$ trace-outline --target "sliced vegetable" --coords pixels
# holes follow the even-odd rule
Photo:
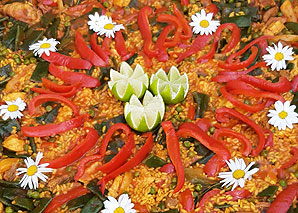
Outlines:
[[[103,206],[103,202],[96,196],[93,197],[93,198],[88,201],[86,205],[82,208],[81,213],[96,213],[100,211],[101,210]]]
[[[205,112],[208,108],[209,99],[210,99],[208,95],[206,94],[201,93],[197,92],[193,92],[193,97],[194,101],[197,105],[197,109],[196,110],[194,119],[199,118],[203,118],[204,116]]]
[[[270,185],[272,186],[269,186],[258,194],[257,196],[260,197],[270,197],[274,196],[278,189],[278,186],[274,185]]]
[[[167,163],[167,162],[157,156],[153,154],[150,155],[145,159],[143,163],[147,165],[150,168],[156,168],[165,166]]]
[[[44,124],[53,123],[56,118],[58,114],[59,109],[61,106],[59,103],[58,105],[54,107],[51,111],[47,112],[41,116],[37,117],[35,117],[36,122],[40,124]]]
[[[89,193],[84,195],[83,195],[67,202],[68,209],[71,211],[73,211],[79,208],[83,208],[88,202],[88,201],[94,197],[95,196],[91,193]]]
[[[40,61],[37,65],[31,76],[30,80],[38,82],[41,82],[42,78],[46,78],[48,74],[49,70],[49,63],[45,61]]]
[[[44,197],[40,199],[38,204],[35,209],[32,210],[32,213],[42,213],[45,209],[50,203],[52,200],[52,198]]]
[[[27,210],[32,211],[34,209],[33,200],[32,200],[28,198],[20,197],[16,197],[14,200],[14,205],[18,206]]]

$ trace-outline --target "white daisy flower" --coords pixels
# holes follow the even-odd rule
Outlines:
[[[191,18],[193,22],[189,23],[190,26],[193,26],[193,32],[196,34],[201,34],[199,35],[207,34],[205,35],[211,34],[216,31],[217,28],[220,24],[221,23],[217,20],[212,20],[213,14],[214,13],[210,13],[206,14],[205,10],[203,8],[200,13],[196,13],[196,14],[191,16]]]
[[[60,43],[60,42],[55,39],[51,38],[49,39],[45,38],[42,40],[40,40],[33,44],[29,46],[29,50],[33,50],[34,55],[37,56],[37,54],[40,58],[43,53],[45,53],[48,57],[50,54],[50,52],[56,52],[57,50],[56,45]]]
[[[23,111],[25,109],[26,105],[26,103],[20,98],[18,98],[14,101],[5,101],[7,105],[1,105],[0,108],[0,116],[2,116],[3,120],[7,120],[9,118],[13,119],[18,118],[20,118],[24,115],[20,112]]]
[[[119,196],[118,201],[114,198],[110,196],[108,196],[108,200],[104,201],[104,205],[105,209],[100,212],[103,213],[134,213],[137,211],[133,209],[134,205],[131,201],[127,194],[123,194]]]
[[[231,158],[228,162],[227,160],[226,162],[229,167],[231,171],[229,172],[223,172],[219,173],[218,177],[224,179],[219,182],[221,183],[225,183],[221,186],[226,186],[228,187],[232,185],[233,185],[232,190],[231,188],[232,192],[238,185],[242,188],[243,188],[246,180],[248,179],[250,180],[253,174],[255,174],[260,169],[256,168],[251,169],[253,170],[249,170],[255,163],[256,162],[252,162],[247,166],[242,158],[238,159],[236,157],[234,162]]]
[[[46,181],[48,177],[42,173],[47,172],[51,172],[54,170],[50,168],[45,168],[50,164],[46,163],[43,164],[39,165],[38,165],[40,161],[43,157],[43,153],[39,152],[38,151],[35,162],[29,157],[27,157],[24,161],[27,167],[28,168],[19,168],[16,170],[20,172],[16,174],[18,175],[22,175],[21,174],[25,173],[19,183],[20,184],[22,188],[26,188],[27,184],[28,185],[30,189],[34,189],[38,188],[38,178],[46,182]]]
[[[105,15],[98,16],[100,15],[96,12],[94,15],[90,14],[89,17],[90,20],[88,21],[89,29],[94,31],[95,32],[99,35],[101,35],[105,34],[105,36],[109,38],[112,37],[114,38],[115,31],[116,32],[120,30],[125,28],[124,27],[122,24],[116,24],[116,22],[113,22],[111,17],[108,17]]]
[[[287,101],[284,103],[283,103],[280,101],[276,101],[274,105],[275,106],[275,110],[269,110],[269,112],[267,116],[272,118],[267,122],[270,124],[274,126],[274,127],[278,127],[279,130],[285,130],[287,126],[288,127],[292,130],[293,126],[292,124],[298,123],[298,114],[295,112],[293,111],[297,108],[296,107],[295,105],[290,105],[290,103],[291,102]]]
[[[287,60],[293,60],[294,58],[292,57],[293,53],[293,48],[288,46],[283,47],[282,43],[280,42],[279,42],[277,47],[274,43],[274,48],[269,46],[265,49],[270,53],[265,55],[264,54],[263,58],[266,63],[267,66],[271,65],[271,69],[274,70],[276,69],[278,71],[282,69],[286,69],[287,66],[286,63]]]

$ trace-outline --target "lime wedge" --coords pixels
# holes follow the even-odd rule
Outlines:
[[[181,76],[178,69],[174,66],[172,66],[168,74],[168,76],[163,69],[159,69],[157,73],[153,74],[150,79],[150,89],[155,95],[160,94],[163,98],[165,103],[170,104],[175,104],[180,102],[184,100],[187,94],[189,89],[188,78],[186,72],[185,74]]]
[[[165,107],[164,102],[161,96],[161,95],[154,96],[147,90],[144,96],[143,100],[143,104],[140,102],[136,95],[133,94],[130,99],[125,105],[124,110],[124,115],[127,122],[130,127],[140,132],[144,132],[149,131],[156,127],[162,120],[165,112]]]
[[[120,72],[116,71],[112,69],[110,71],[110,79],[111,79],[108,83],[108,85],[113,94],[118,100],[125,101],[125,102],[129,100],[132,95],[134,94],[139,98],[141,98],[144,94],[149,84],[149,80],[148,76],[144,71],[142,67],[138,64],[136,66],[134,70],[132,69],[128,63],[124,62],[122,62],[120,66]]]

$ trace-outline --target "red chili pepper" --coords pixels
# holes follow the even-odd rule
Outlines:
[[[194,210],[194,201],[192,193],[190,189],[186,189],[186,190],[180,193],[179,193],[178,197],[179,201],[182,205],[182,208],[188,212],[193,212]]]
[[[237,138],[242,144],[242,147],[240,151],[244,156],[248,156],[250,153],[252,149],[252,146],[249,140],[242,134],[234,131],[230,129],[224,128],[220,128],[222,129],[218,129],[214,132],[213,137],[217,140],[221,139],[220,138],[220,137],[225,136]]]
[[[146,6],[141,9],[138,15],[137,24],[138,22],[139,29],[141,33],[144,43],[143,50],[146,55],[150,58],[151,58],[155,57],[158,53],[158,51],[156,50],[151,50],[152,42],[152,36],[149,22],[148,17],[150,15],[153,13],[152,9],[148,6]]]
[[[292,87],[292,91],[295,92],[297,92],[298,90],[298,75],[296,75],[293,79],[291,83]]]
[[[24,127],[26,126],[21,127],[21,130],[24,136],[31,137],[40,137],[51,136],[71,130],[80,126],[89,118],[88,114],[82,114],[84,115],[80,115],[72,119],[56,124],[51,124],[36,126]]]
[[[205,205],[210,199],[212,197],[220,193],[220,190],[218,189],[214,189],[210,191],[205,194],[197,205],[197,207],[200,207],[200,210],[196,213],[204,213],[204,209]]]
[[[66,98],[62,96],[55,94],[42,94],[32,98],[28,106],[29,114],[32,116],[35,112],[36,111],[36,107],[46,102],[51,101],[57,101],[65,104],[71,108],[74,113],[75,116],[79,115],[79,111],[77,107],[73,102]]]
[[[124,61],[128,60],[134,53],[128,53],[126,48],[124,39],[121,31],[117,31],[119,32],[116,32],[115,39],[115,47],[118,53],[121,57],[121,60]]]
[[[186,6],[188,6],[189,2],[189,0],[181,0],[181,5]]]
[[[226,69],[233,70],[237,70],[242,69],[249,66],[255,59],[258,53],[258,48],[254,46],[252,46],[251,49],[251,54],[247,60],[241,62],[227,63],[228,62],[222,63],[218,63],[219,67]]]
[[[89,61],[79,58],[73,58],[69,56],[63,55],[57,52],[51,52],[51,53],[48,57],[46,54],[42,54],[41,58],[42,57],[45,60],[58,66],[65,66],[71,69],[89,69],[93,66],[92,65]]]
[[[174,173],[175,172],[175,168],[173,164],[172,163],[168,163],[170,164],[167,164],[163,166],[159,169],[160,172],[164,172],[168,174]]]
[[[295,147],[291,147],[290,152],[292,155],[292,156],[286,163],[282,164],[282,167],[281,165],[280,169],[284,169],[288,168],[294,164],[295,164],[298,159],[298,149]]]
[[[192,31],[191,26],[190,28],[189,22],[185,19],[184,15],[180,12],[175,3],[173,3],[173,11],[174,13],[178,19],[178,22],[179,20],[181,27],[182,25],[182,30],[184,34],[183,34],[179,37],[183,40],[187,40],[191,38],[193,34]]]
[[[92,64],[96,66],[101,67],[107,66],[105,62],[93,51],[90,49],[84,41],[82,34],[77,30],[75,34],[75,48],[76,50],[82,58],[87,60],[91,62]]]
[[[141,136],[147,137],[147,139],[145,143],[141,149],[136,153],[134,157],[133,157],[124,164],[117,169],[110,173],[106,176],[102,178],[99,182],[101,185],[101,191],[103,192],[105,187],[105,183],[113,179],[119,175],[133,168],[139,164],[145,159],[147,155],[152,149],[154,144],[152,134],[151,132],[146,132],[148,133],[145,133]]]
[[[182,188],[185,182],[184,168],[182,162],[180,154],[179,141],[174,128],[171,122],[170,121],[166,121],[161,124],[164,131],[166,135],[166,142],[167,146],[168,154],[175,168],[177,175],[177,184],[174,190],[174,193],[179,192]]]
[[[111,54],[110,49],[110,45],[112,41],[112,38],[105,37],[102,43],[102,48],[105,53],[109,56]]]
[[[66,194],[63,194],[63,193],[59,195],[54,197],[54,198],[46,208],[43,212],[46,213],[51,213],[55,211],[57,209],[64,204],[65,204],[69,201],[81,196],[88,193],[89,191],[85,188],[82,186],[78,186],[78,187],[70,189]]]
[[[55,159],[51,161],[41,163],[49,163],[49,167],[55,169],[61,168],[69,165],[73,163],[81,158],[90,150],[94,147],[98,140],[99,136],[96,130],[92,128],[87,128],[88,132],[84,140],[85,141],[83,141],[73,149],[65,155],[59,158]]]
[[[246,189],[241,189],[239,190],[229,191],[224,194],[229,195],[233,197],[232,200],[233,201],[237,201],[239,199],[243,199],[249,197],[251,193]]]
[[[195,108],[193,104],[190,104],[188,108],[188,111],[187,118],[191,120],[194,120],[195,114]]]
[[[270,206],[267,211],[267,213],[286,213],[294,200],[294,198],[298,196],[298,183],[292,183],[292,184],[287,186],[283,191],[279,193],[273,202]]]
[[[99,57],[101,57],[106,64],[107,66],[109,63],[109,57],[100,45],[97,44],[97,34],[95,33],[91,35],[90,39],[90,43],[91,47]]]
[[[69,92],[61,93],[57,93],[50,90],[48,90],[36,87],[31,88],[31,90],[37,93],[42,94],[54,94],[62,96],[66,98],[72,97],[75,93],[76,94],[79,89],[79,88],[81,84],[79,81],[76,86],[72,88]]]
[[[258,140],[258,144],[256,148],[252,150],[251,154],[253,155],[251,156],[256,156],[261,152],[264,147],[265,143],[265,137],[263,129],[253,121],[249,119],[249,118],[233,109],[225,108],[227,107],[223,107],[216,110],[216,119],[220,122],[225,122],[225,123],[229,122],[229,117],[231,117],[232,116],[237,118],[248,125],[252,128],[254,129],[258,136],[259,142]]]
[[[52,64],[50,64],[49,67],[49,72],[56,77],[62,80],[64,83],[69,84],[74,84],[78,82],[81,82],[82,85],[80,86],[84,87],[88,87],[93,88],[91,87],[96,87],[100,86],[100,82],[99,80],[88,75],[83,73],[74,72],[70,72],[64,71]]]
[[[156,42],[155,47],[158,51],[157,57],[159,61],[164,62],[166,62],[168,59],[168,54],[166,48],[164,46],[165,41],[167,36],[174,28],[174,26],[172,25],[168,25],[163,29]]]
[[[60,85],[56,83],[45,78],[42,78],[42,82],[43,86],[54,92],[61,93],[63,93],[71,91],[73,89],[74,85],[70,85],[68,86],[64,85]]]

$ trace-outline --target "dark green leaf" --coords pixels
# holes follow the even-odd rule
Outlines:
[[[17,155],[16,152],[13,152],[9,150],[5,149],[3,150],[3,154],[9,157],[14,158],[22,158],[24,159],[31,156],[28,155],[26,154],[21,155]]]
[[[8,80],[12,80],[11,79],[10,77],[6,78],[4,80],[0,81],[0,90],[4,89],[6,84],[10,81]]]
[[[0,68],[0,76],[3,76],[8,77],[11,72],[12,72],[12,68],[10,64],[7,65]]]
[[[36,122],[42,124],[44,124],[53,123],[56,118],[58,114],[59,109],[61,106],[61,104],[58,104],[57,106],[53,108],[50,112],[46,112],[46,113],[38,117],[35,117]]]
[[[287,22],[286,24],[285,22],[285,27],[286,25],[287,29],[292,30],[297,36],[298,34],[298,23],[292,22]]]
[[[167,165],[167,162],[155,155],[152,154],[148,156],[143,162],[145,164],[149,167],[152,168],[156,168],[164,166],[166,163]]]
[[[87,203],[94,195],[91,193],[89,193],[84,195],[69,201],[67,204],[69,210],[72,211],[76,210],[76,209],[84,207]]]
[[[45,61],[40,61],[37,65],[31,76],[30,80],[37,82],[41,82],[42,77],[43,78],[46,78],[48,74],[49,70],[49,63]]]
[[[259,197],[270,197],[274,195],[278,189],[278,186],[274,185],[270,185],[272,186],[269,186],[258,194]]]
[[[14,201],[15,201],[14,205],[18,206],[27,210],[32,211],[34,208],[33,201],[31,199],[22,197],[16,197]]]
[[[99,124],[98,123],[94,125],[94,127],[98,132],[99,135],[101,135],[107,131],[113,124],[120,123],[125,123],[125,120],[123,115],[119,115],[119,116],[112,118]]]
[[[105,201],[106,199],[102,194],[99,188],[99,185],[97,185],[98,180],[96,179],[91,180],[87,185],[86,188],[90,191],[97,196],[98,196],[101,201]]]
[[[41,19],[41,24],[44,28],[45,27],[49,24],[52,23],[56,16],[56,15],[51,13],[47,13],[43,15]]]
[[[16,199],[14,198],[18,196],[21,197],[26,197],[26,190],[19,188],[5,188],[2,190],[3,196],[1,196],[9,200],[13,200]]]
[[[37,153],[36,145],[35,141],[33,137],[30,137],[28,138],[30,143],[31,148],[34,153]]]
[[[95,196],[90,200],[89,200],[87,204],[82,208],[81,213],[96,213],[100,211],[101,210],[103,206],[103,202],[96,196]]]
[[[138,54],[136,53],[133,55],[128,59],[125,61],[130,65],[132,65],[133,64],[135,59],[138,57]]]
[[[19,188],[19,182],[10,181],[0,180],[0,186],[4,187],[13,188]]]
[[[57,38],[57,34],[58,28],[60,22],[60,18],[56,18],[53,22],[47,29],[45,33],[46,37],[51,38],[55,38],[55,39]]]
[[[44,32],[43,30],[33,30],[35,31],[31,32],[29,36],[25,38],[24,42],[23,43],[20,47],[20,49],[29,51],[29,46],[35,43],[36,42],[43,36]]]
[[[107,163],[113,159],[116,155],[114,152],[113,154],[105,155],[104,158],[105,163]]]
[[[203,156],[204,156],[210,153],[211,151],[202,144],[200,142],[196,141],[194,142],[195,146],[195,151],[196,151],[198,155]]]
[[[42,213],[45,209],[50,203],[52,200],[52,198],[50,198],[44,197],[40,199],[38,205],[36,207],[31,213]]]
[[[18,47],[23,40],[24,38],[24,29],[19,25],[18,24],[17,29],[15,41],[15,50],[19,49],[18,48]]]
[[[233,205],[227,204],[221,204],[223,205],[214,204],[214,208],[220,209],[224,209],[232,206]]]
[[[221,22],[222,24],[227,23],[233,23],[237,25],[238,27],[242,28],[251,26],[251,17],[249,16],[236,16],[232,17],[226,17],[222,19],[221,18]]]
[[[194,100],[197,105],[197,107],[195,115],[195,119],[198,118],[203,118],[206,110],[207,110],[210,97],[206,94],[201,93],[197,92],[194,92],[193,94],[193,98]]]
[[[211,152],[209,153],[197,161],[195,162],[201,164],[205,164],[215,155],[213,154],[215,153]]]
[[[1,120],[0,123],[0,138],[2,138],[2,139],[10,135],[10,133],[13,129],[13,127],[16,127],[17,132],[18,131],[20,130],[20,126],[17,120],[15,119],[11,120],[7,120],[5,121]]]
[[[9,30],[4,37],[2,41],[2,44],[11,49],[14,50],[15,44],[15,40],[17,35],[17,31],[18,27],[20,27],[24,30],[27,26],[27,24],[19,21],[15,22],[14,24]]]

